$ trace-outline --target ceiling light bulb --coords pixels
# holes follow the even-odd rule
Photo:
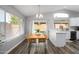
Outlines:
[[[40,17],[38,16],[40,15],[36,14],[36,18]]]
[[[39,18],[43,18],[43,15],[41,14],[40,13]]]
[[[38,19],[43,18],[43,15],[41,14],[36,14],[36,18],[40,18]]]

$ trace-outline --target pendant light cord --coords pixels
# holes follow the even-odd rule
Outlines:
[[[38,5],[39,10],[38,15],[39,17],[38,18],[40,19],[40,5]]]
[[[41,11],[40,5],[36,6],[38,7],[38,13],[36,15],[36,19],[37,17],[40,21],[40,18],[43,18],[43,14],[42,16]]]

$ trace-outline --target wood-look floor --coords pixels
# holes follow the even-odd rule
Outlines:
[[[19,45],[19,46],[12,50],[9,54],[78,54],[79,52],[79,41],[72,42],[68,42],[64,47],[55,47],[49,40],[47,46],[46,46],[44,42],[42,42],[37,46],[36,47],[36,43],[33,43],[29,44],[25,41],[23,42]]]

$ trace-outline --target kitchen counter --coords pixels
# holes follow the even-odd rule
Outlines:
[[[49,37],[51,42],[57,47],[61,47],[65,46],[66,42],[66,36],[67,32],[65,31],[50,31],[49,36],[51,37]]]

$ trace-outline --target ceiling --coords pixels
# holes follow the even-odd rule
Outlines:
[[[79,12],[79,5],[40,5],[40,12],[42,13],[46,13],[53,12],[57,10],[61,10],[65,9]],[[14,5],[13,7],[20,11],[24,16],[31,16],[37,14],[39,11],[39,6],[37,5]]]

